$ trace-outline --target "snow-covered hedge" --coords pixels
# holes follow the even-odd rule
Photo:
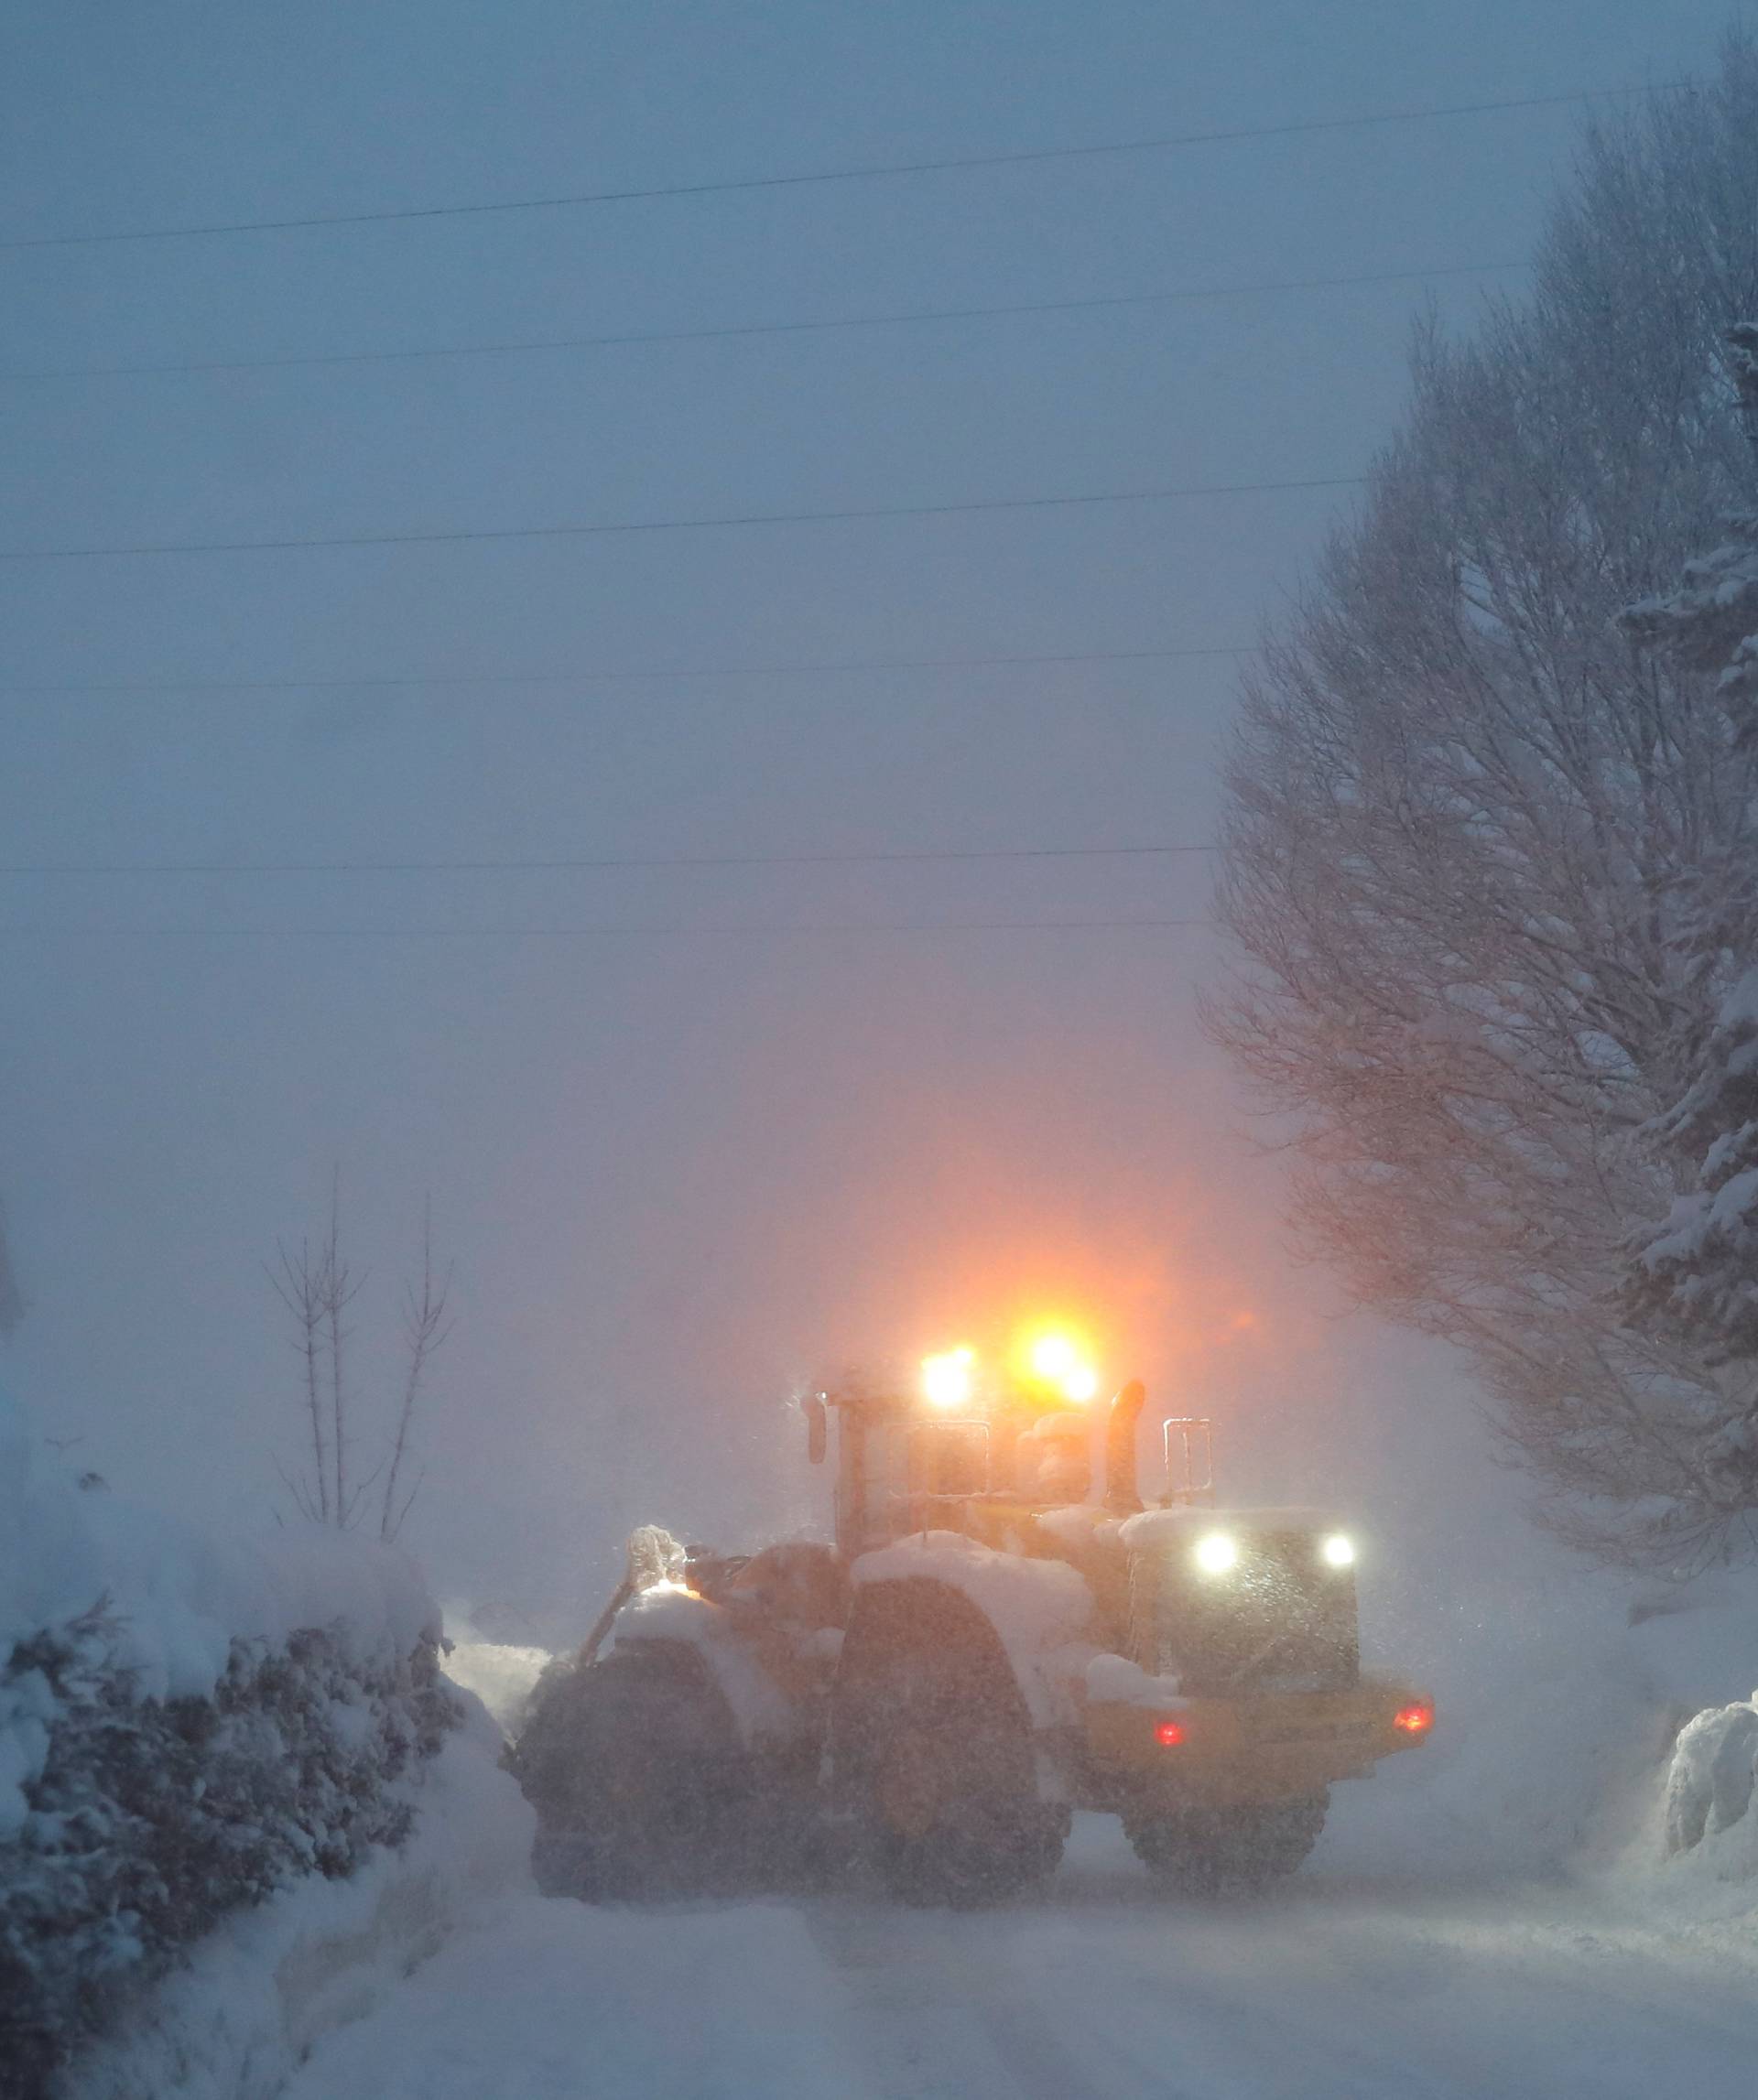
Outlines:
[[[20,1413],[0,1396],[0,2095],[32,2095],[222,1919],[310,1877],[345,1879],[378,1847],[399,1846],[411,1830],[425,1769],[465,1709],[438,1672],[436,1614],[406,1561],[386,1550],[326,1535],[228,1541],[157,1519],[46,1462]]]

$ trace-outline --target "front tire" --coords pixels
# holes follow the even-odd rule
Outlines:
[[[1208,1895],[1259,1889],[1295,1872],[1310,1854],[1323,1828],[1328,1808],[1328,1790],[1278,1802],[1243,1804],[1223,1809],[1190,1807],[1125,1818],[1125,1831],[1137,1856],[1157,1879],[1194,1894]]]
[[[738,1886],[751,1871],[751,1814],[746,1764],[727,1705],[693,1650],[655,1641],[620,1649],[588,1666],[563,1665],[541,1681],[511,1763],[539,1819],[533,1869],[543,1892],[600,1901],[716,1892]]]

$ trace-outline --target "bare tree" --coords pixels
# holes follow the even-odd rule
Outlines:
[[[1692,666],[1636,650],[1616,616],[1671,580],[1739,494],[1744,472],[1739,415],[1716,352],[1722,331],[1758,304],[1758,49],[1733,38],[1710,89],[1669,96],[1587,139],[1575,187],[1553,218],[1528,303],[1494,305],[1469,343],[1418,331],[1408,425],[1377,460],[1360,517],[1332,541],[1310,589],[1247,681],[1230,773],[1219,904],[1239,959],[1209,1019],[1284,1125],[1296,1158],[1298,1221],[1362,1301],[1469,1352],[1556,1528],[1609,1559],[1673,1564],[1757,1542],[1753,1468],[1724,1463],[1724,1438],[1753,1394],[1679,1335],[1629,1323],[1618,1294],[1632,1229],[1667,1209],[1678,1167],[1652,1140],[1656,1118],[1680,1098],[1724,987],[1684,935],[1693,915],[1725,910],[1752,864],[1754,761]]]
[[[347,1476],[347,1390],[344,1375],[344,1344],[352,1331],[343,1327],[342,1316],[366,1282],[364,1275],[356,1279],[341,1248],[339,1223],[339,1167],[332,1171],[331,1198],[327,1234],[320,1262],[322,1333],[330,1361],[333,1476],[331,1500],[339,1528],[351,1528],[369,1481],[351,1490]]]
[[[403,1325],[408,1353],[408,1368],[390,1457],[381,1512],[380,1535],[387,1543],[395,1541],[426,1476],[420,1476],[399,1506],[396,1496],[417,1401],[429,1360],[452,1330],[447,1309],[452,1276],[450,1264],[436,1287],[431,1244],[431,1196],[424,1202],[423,1234],[419,1296],[412,1284],[406,1285]]]
[[[357,1480],[350,1467],[352,1400],[346,1345],[353,1331],[343,1319],[368,1281],[346,1257],[340,1236],[339,1174],[333,1177],[325,1237],[316,1249],[304,1238],[296,1250],[277,1241],[276,1261],[264,1269],[292,1321],[294,1347],[301,1363],[302,1407],[310,1440],[310,1471],[280,1475],[302,1516],[342,1531],[355,1528],[371,1488],[385,1476],[378,1526],[380,1538],[394,1542],[421,1486],[420,1478],[398,1500],[417,1408],[432,1357],[451,1331],[448,1309],[452,1269],[437,1277],[433,1262],[430,1197],[425,1207],[419,1287],[406,1285],[403,1326],[409,1358],[401,1399],[385,1460]]]
[[[302,1239],[296,1256],[284,1242],[277,1242],[277,1264],[265,1264],[265,1273],[295,1324],[294,1347],[299,1354],[312,1451],[310,1477],[282,1476],[302,1513],[327,1525],[331,1513],[329,1469],[321,1386],[320,1337],[328,1295],[327,1266],[321,1254],[314,1260],[309,1239]]]

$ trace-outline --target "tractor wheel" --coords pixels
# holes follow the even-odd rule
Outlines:
[[[545,1894],[577,1896],[591,1901],[718,1892],[739,1887],[753,1872],[752,1807],[745,1762],[726,1703],[693,1649],[653,1641],[619,1650],[584,1668],[567,1666],[540,1685],[511,1763],[539,1819],[533,1869]]]
[[[1030,1722],[994,1631],[964,1599],[932,1584],[876,1585],[863,1597],[844,1655],[833,1737],[842,1800],[864,1835],[863,1851],[890,1894],[907,1902],[972,1906],[1014,1899],[1055,1872],[1070,1822],[1067,1808],[1038,1798]]]
[[[1139,1858],[1158,1878],[1192,1893],[1205,1895],[1260,1889],[1294,1872],[1308,1856],[1323,1828],[1328,1807],[1327,1791],[1288,1801],[1221,1809],[1188,1808],[1125,1818],[1125,1832]]]
[[[1013,1900],[1049,1878],[1058,1865],[1070,1821],[1066,1808],[1044,1802],[1010,1774],[1018,1745],[988,1723],[979,1702],[943,1685],[903,1701],[897,1725],[881,1754],[875,1777],[871,1856],[889,1893],[910,1903],[973,1907]]]

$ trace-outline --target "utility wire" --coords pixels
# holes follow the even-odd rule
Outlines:
[[[619,856],[515,860],[270,862],[168,862],[0,864],[0,877],[83,877],[294,875],[593,871],[624,870],[712,869],[1143,858],[1209,853],[1214,849],[1203,844],[1135,844],[1113,847],[1045,847],[657,856]]]
[[[790,512],[736,514],[650,520],[497,528],[319,536],[269,539],[149,543],[0,549],[0,562],[262,552],[581,538],[689,531],[948,516],[1156,502],[1228,495],[1332,490],[1362,485],[1363,476],[1340,476],[1250,483],[1188,485],[1075,494]]]
[[[1212,926],[1211,918],[1194,917],[857,922],[609,924],[583,926],[507,926],[477,928],[449,926],[360,927],[338,926],[273,927],[269,926],[186,927],[0,926],[0,936],[57,940],[69,937],[240,939],[432,939],[505,940],[614,937],[852,936],[965,933],[1188,929]]]
[[[71,233],[27,235],[0,240],[0,251],[39,250],[476,217],[770,190],[1167,152],[1182,148],[1351,131],[1496,113],[1573,106],[1595,101],[1651,94],[1696,84],[1685,79],[1654,84],[1436,105],[1347,117],[1304,120],[1272,125],[1215,129],[1147,138],[975,156],[956,156],[897,163],[869,163],[819,170],[722,180],[653,185],[492,201]]]
[[[646,667],[605,671],[541,674],[504,674],[255,679],[169,679],[67,682],[0,682],[0,692],[11,694],[78,695],[473,688],[490,686],[548,688],[624,682],[665,682],[728,678],[842,675],[879,672],[1151,662],[1237,657],[1255,653],[1250,645],[1139,650],[865,659],[714,666]]]
[[[0,382],[65,381],[272,371],[485,358],[859,330],[958,321],[1114,310],[1508,273],[1532,267],[1528,261],[1449,265],[1143,293],[939,309],[815,319],[375,351],[106,365],[0,373]]]

